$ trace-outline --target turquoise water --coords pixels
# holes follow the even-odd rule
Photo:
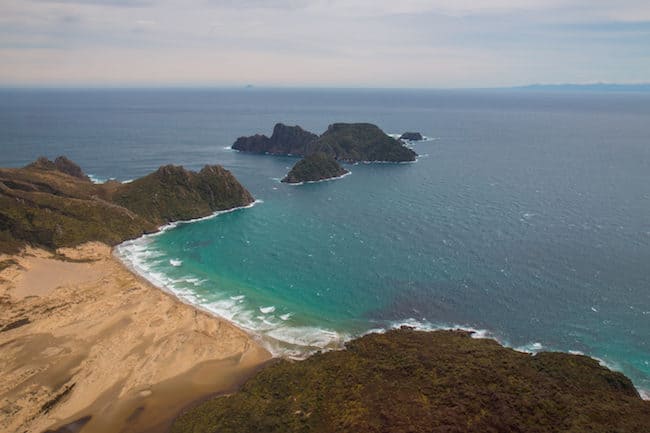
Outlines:
[[[161,286],[260,335],[265,344],[278,353],[298,355],[323,347],[337,347],[343,340],[369,331],[407,323],[427,328],[460,326],[474,329],[519,349],[577,351],[595,356],[630,376],[639,388],[650,389],[650,123],[650,94],[556,94],[513,92],[312,91],[198,91],[10,92],[3,95],[4,109],[0,107],[0,133],[4,165],[22,165],[41,153],[51,156],[64,152],[98,178],[130,179],[171,161],[195,169],[206,163],[220,163],[232,170],[259,201],[255,206],[173,228],[122,246],[121,257]],[[226,149],[238,136],[270,131],[277,120],[322,132],[333,121],[371,121],[391,134],[416,129],[433,139],[413,145],[422,157],[414,164],[365,164],[346,166],[353,174],[339,180],[296,187],[279,183],[296,159],[242,154]]]

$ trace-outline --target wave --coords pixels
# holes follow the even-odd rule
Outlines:
[[[306,184],[312,184],[325,182],[339,180],[347,176],[352,174],[352,171],[348,171],[342,175],[335,177],[313,181],[306,181],[295,183],[288,183],[288,185],[293,186],[298,186]]]
[[[170,259],[169,262],[172,266],[176,267],[180,267],[182,264],[183,263],[182,260],[176,259]]]
[[[109,181],[113,181],[117,180],[117,179],[113,177],[105,178],[100,177],[93,174],[87,174],[88,178],[95,184],[103,184]],[[133,182],[134,179],[128,179],[120,182],[124,184]]]

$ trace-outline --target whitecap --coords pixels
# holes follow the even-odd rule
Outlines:
[[[272,313],[276,310],[275,306],[270,306],[268,307],[259,307],[259,311],[264,314]]]
[[[172,266],[176,267],[180,267],[183,263],[183,261],[179,259],[170,259],[169,262]]]

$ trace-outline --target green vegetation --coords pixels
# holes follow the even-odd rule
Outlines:
[[[171,221],[205,216],[215,211],[249,204],[254,200],[229,172],[218,166],[207,166],[198,173],[189,172],[180,167],[169,166],[163,167],[153,174],[128,184],[114,182],[98,185],[91,183],[75,163],[61,157],[52,162],[42,158],[22,169],[0,169],[0,252],[13,253],[26,244],[52,249],[67,246],[74,246],[87,241],[100,241],[112,245],[156,230],[158,225]]]
[[[385,134],[381,129],[374,125],[366,123],[336,123],[329,126],[326,132],[315,141],[309,145],[309,153],[322,152],[332,156],[339,161],[348,161],[352,162],[367,161],[396,162],[414,161],[417,155],[414,151],[406,147],[399,141]]]
[[[198,173],[188,171],[178,166],[168,165],[160,168],[154,173],[120,186],[113,195],[113,201],[122,206],[159,224],[179,220],[185,220],[207,215],[215,211],[229,209],[249,204],[254,201],[253,197],[236,179],[230,172],[219,166],[206,166]]]
[[[473,339],[468,333],[457,331],[421,332],[404,328],[387,333],[367,335],[348,344],[346,350],[318,354],[299,362],[282,360],[264,369],[246,383],[239,393],[206,401],[177,418],[172,428],[172,433],[285,432],[481,432],[646,432],[650,422],[650,403],[640,399],[629,378],[605,368],[589,357],[557,353],[543,353],[533,356],[502,347],[496,341]]]
[[[312,181],[317,181],[341,176],[349,172],[342,168],[334,158],[321,152],[317,152],[308,156],[296,163],[292,169],[282,181],[288,183],[298,183]]]
[[[298,126],[291,127],[281,124],[276,124],[271,138],[259,134],[248,137],[239,137],[232,147],[237,150],[254,153],[264,153],[280,155],[307,156],[316,153],[322,152],[340,161],[358,162],[362,161],[393,162],[414,161],[417,155],[414,151],[404,146],[402,142],[387,135],[377,126],[366,123],[336,123],[329,126],[326,132],[319,136],[306,131]]]

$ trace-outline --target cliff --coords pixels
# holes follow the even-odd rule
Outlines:
[[[89,241],[99,241],[112,245],[156,230],[160,224],[171,221],[202,217],[216,211],[249,204],[254,200],[229,172],[218,166],[207,166],[197,174],[179,167],[167,166],[150,175],[128,184],[114,182],[98,185],[92,183],[76,164],[64,158],[58,158],[53,162],[41,157],[37,161],[23,168],[0,169],[0,252],[14,252],[26,244],[52,249],[67,246],[73,246]]]
[[[384,162],[399,162],[414,161],[417,155],[414,151],[406,147],[399,141],[387,135],[375,125],[367,123],[336,123],[329,126],[326,132],[321,135],[318,139],[309,145],[309,153],[322,152],[340,161],[357,162],[361,161]]]
[[[650,421],[650,402],[641,400],[630,381],[623,375],[606,369],[589,357],[557,353],[541,353],[534,356],[502,347],[493,340],[473,339],[467,332],[455,331],[421,332],[404,328],[382,334],[370,334],[348,343],[345,350],[317,354],[301,362],[280,361],[264,369],[246,383],[238,393],[209,400],[188,411],[176,420],[172,429],[173,433],[228,432],[385,432],[474,432],[479,433],[516,432],[646,432]]]
[[[271,138],[259,134],[252,136],[238,138],[232,146],[233,149],[245,152],[278,155],[287,155],[304,156],[306,153],[307,145],[315,140],[318,136],[310,132],[304,130],[299,126],[289,126],[279,123],[275,125]]]
[[[292,169],[282,181],[286,183],[297,183],[323,180],[342,176],[349,172],[342,168],[334,158],[321,152],[317,152],[308,156],[296,163]]]

